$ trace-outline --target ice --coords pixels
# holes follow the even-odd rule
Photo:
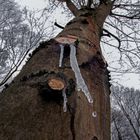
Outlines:
[[[60,50],[61,48],[60,54],[59,63],[59,67],[62,67],[62,64],[64,52],[64,47],[61,43],[60,46]]]
[[[77,88],[78,91],[82,90],[82,91],[85,95],[89,103],[93,103],[93,100],[91,96],[87,86],[81,74],[78,64],[76,56],[76,49],[74,45],[72,44],[70,44],[70,64],[73,71],[74,71],[76,80]]]
[[[95,111],[91,113],[93,114],[92,115],[94,118],[97,117],[97,112]]]
[[[66,112],[67,112],[67,98],[66,93],[64,88],[62,92],[63,100],[63,111]]]

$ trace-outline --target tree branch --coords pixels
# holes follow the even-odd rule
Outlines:
[[[8,73],[5,77],[0,83],[0,86],[3,86],[10,78],[18,69],[22,62],[23,62],[30,50],[29,48],[25,53],[21,59],[18,63],[18,64],[15,65]]]
[[[113,5],[113,2],[109,2],[109,1],[105,3],[101,3],[96,9],[96,14],[97,12],[96,17],[96,21],[99,27],[102,28],[106,18],[110,13]]]
[[[111,36],[115,38],[118,42],[119,43],[118,48],[120,51],[121,42],[119,38],[113,34],[108,31],[109,30],[104,29],[102,30],[109,34],[108,36]]]
[[[140,17],[137,16],[140,14],[140,13],[135,14],[130,16],[117,14],[111,12],[110,15],[113,16],[117,16],[130,19],[139,19]]]
[[[90,8],[93,2],[93,0],[88,0],[87,5],[88,8]]]
[[[64,29],[64,27],[60,25],[56,22],[55,21],[54,25],[61,29]]]
[[[66,2],[66,4],[68,8],[73,14],[75,17],[77,15],[78,11],[78,9],[71,0],[60,0],[58,1],[65,2]]]
[[[111,2],[111,1],[112,0],[100,0],[100,5],[103,4],[107,5],[107,4]],[[114,3],[114,2],[116,0],[112,1]]]

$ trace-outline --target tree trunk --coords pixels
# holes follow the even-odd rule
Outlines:
[[[45,42],[41,43],[39,47],[34,51],[31,58],[23,68],[19,75],[15,79],[0,95],[0,139],[3,140],[110,140],[110,102],[109,95],[110,93],[108,79],[108,73],[105,62],[103,59],[100,47],[100,43],[101,31],[94,19],[90,14],[86,14],[82,11],[76,18],[69,22],[61,33],[55,38]],[[87,94],[81,90],[77,90],[78,81],[70,60],[72,57],[71,51],[72,47],[76,47],[76,56],[82,77],[88,88],[90,94],[93,100],[93,102],[85,96]],[[61,46],[64,46],[64,57],[62,54]],[[60,54],[63,59],[60,60]]]

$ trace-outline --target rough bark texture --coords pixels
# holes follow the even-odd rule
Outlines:
[[[59,62],[60,50],[59,43],[53,39],[47,42],[41,43],[39,47],[33,54],[31,58],[23,68],[20,74],[15,79],[13,83],[0,94],[0,140],[110,140],[110,107],[108,75],[106,65],[102,58],[102,54],[100,48],[100,37],[101,31],[94,19],[90,14],[86,14],[80,11],[78,16],[70,22],[69,22],[65,28],[56,38],[63,36],[71,35],[76,36],[78,40],[77,47],[77,58],[82,75],[88,87],[93,99],[93,104],[89,103],[82,92],[76,90],[75,77],[70,65],[69,54],[70,49],[68,45],[65,46],[64,54],[63,67],[59,68]],[[63,112],[63,106],[62,89],[65,88],[68,100],[67,105],[67,112]],[[55,79],[57,80],[53,83],[49,85],[50,79]],[[51,88],[51,85],[56,89]],[[60,84],[55,85],[56,82]],[[57,89],[56,87],[61,87]]]

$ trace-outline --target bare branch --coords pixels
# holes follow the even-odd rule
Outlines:
[[[112,16],[117,16],[126,18],[131,19],[139,19],[140,17],[138,17],[140,13],[140,12],[130,16],[117,14],[112,12],[109,14]]]
[[[88,8],[90,8],[93,2],[93,0],[88,0],[87,5]]]
[[[77,15],[78,11],[78,9],[71,0],[57,0],[61,2],[66,2],[66,4],[68,8],[73,14],[75,17]]]
[[[64,27],[63,27],[56,22],[55,21],[54,25],[61,29],[64,29]]]
[[[105,29],[102,30],[104,31],[116,39],[118,42],[119,43],[118,48],[120,51],[121,42],[119,38],[107,30]]]

